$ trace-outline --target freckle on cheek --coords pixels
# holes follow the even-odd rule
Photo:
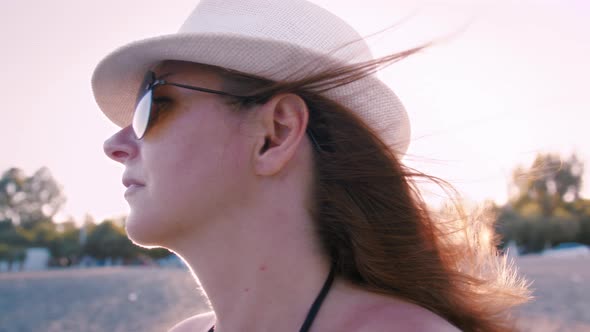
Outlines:
[[[250,288],[244,288],[244,292],[249,292]]]
[[[263,266],[262,264],[259,268],[260,271],[266,271],[267,270],[267,266],[263,264]]]

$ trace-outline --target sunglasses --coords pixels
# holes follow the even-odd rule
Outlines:
[[[234,98],[245,101],[252,98],[252,96],[243,96],[231,94],[226,92],[176,83],[166,81],[162,79],[157,79],[155,73],[152,71],[148,71],[145,76],[139,90],[132,122],[132,128],[138,140],[142,139],[145,135],[149,127],[153,125],[154,114],[157,110],[153,102],[153,92],[156,87],[166,85],[170,85],[182,88]],[[311,130],[308,125],[306,131],[318,151],[321,149]]]
[[[246,99],[251,97],[234,95],[221,91],[169,82],[162,79],[157,79],[155,73],[151,71],[148,71],[145,76],[140,88],[136,102],[136,108],[133,116],[132,127],[137,138],[138,139],[142,139],[150,125],[156,111],[153,102],[153,92],[156,87],[166,85],[170,85],[197,91],[242,99]]]

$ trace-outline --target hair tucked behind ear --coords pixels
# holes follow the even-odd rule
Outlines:
[[[426,179],[451,189],[447,183],[439,179],[405,167],[397,158],[394,151],[383,142],[375,132],[350,110],[324,97],[319,93],[370,75],[380,68],[420,51],[423,47],[413,49],[368,62],[328,69],[300,80],[283,82],[274,82],[218,68],[228,92],[251,96],[247,100],[234,101],[244,105],[263,103],[277,93],[296,93],[304,99],[310,110],[309,126],[322,149],[314,152],[316,179],[311,208],[317,227],[318,236],[326,252],[335,263],[337,275],[371,292],[397,296],[430,310],[465,331],[508,331],[515,330],[510,315],[511,308],[526,301],[529,295],[527,287],[498,256],[493,245],[478,241],[481,230],[463,214],[460,226],[435,220],[433,214],[429,212],[415,185],[417,180]],[[462,241],[457,240],[457,234],[463,234]]]

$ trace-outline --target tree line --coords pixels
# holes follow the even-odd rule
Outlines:
[[[584,163],[574,154],[565,160],[556,154],[538,154],[530,168],[517,167],[512,174],[511,196],[507,204],[495,207],[496,217],[496,229],[502,240],[502,245],[506,246],[511,241],[515,242],[523,253],[534,253],[568,242],[576,242],[590,246],[590,200],[582,198],[580,193],[583,182]]]
[[[63,190],[45,166],[29,177],[20,168],[10,168],[3,173],[0,179],[0,261],[4,261],[18,269],[26,258],[26,248],[37,247],[47,248],[51,256],[50,265],[59,266],[77,265],[84,256],[98,260],[117,259],[128,265],[150,258],[162,258],[171,254],[166,249],[147,249],[135,245],[127,238],[124,228],[124,218],[107,220],[97,223],[89,216],[79,225],[73,220],[57,223],[53,220],[65,202]],[[523,253],[539,252],[565,242],[577,242],[590,245],[590,200],[582,198],[580,194],[584,167],[583,163],[574,154],[566,160],[555,154],[538,154],[531,167],[517,167],[513,173],[510,198],[505,205],[493,205],[496,232],[500,235],[502,248],[514,242]]]
[[[62,188],[52,176],[49,170],[43,167],[28,177],[21,169],[11,168],[4,172],[0,178],[0,261],[7,262],[9,270],[22,268],[28,248],[37,247],[48,248],[50,255],[49,266],[68,266],[78,264],[83,257],[91,257],[100,262],[107,259],[118,259],[127,264],[134,264],[146,260],[166,257],[171,253],[164,249],[147,249],[135,245],[127,238],[124,228],[124,218],[107,220],[97,223],[88,215],[80,227],[74,220],[57,223],[54,218],[66,201]]]

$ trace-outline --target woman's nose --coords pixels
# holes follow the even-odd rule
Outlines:
[[[137,155],[138,149],[137,141],[132,130],[131,125],[122,129],[109,138],[104,142],[103,147],[105,154],[110,158],[114,160],[123,164],[128,160],[133,158]]]

